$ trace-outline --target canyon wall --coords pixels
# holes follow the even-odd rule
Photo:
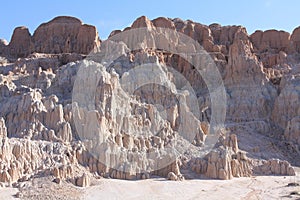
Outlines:
[[[53,176],[55,182],[60,183],[63,179],[80,186],[89,186],[91,178],[100,176],[124,179],[144,179],[156,175],[166,177],[172,180],[183,180],[185,176],[194,178],[192,172],[210,178],[227,179],[255,174],[296,175],[292,165],[300,165],[300,141],[299,137],[300,95],[300,29],[296,28],[292,34],[278,30],[258,31],[250,35],[243,26],[222,26],[218,24],[204,25],[189,20],[173,19],[161,17],[151,20],[143,16],[133,22],[130,27],[112,32],[107,40],[100,42],[96,28],[72,17],[57,17],[49,22],[40,25],[31,36],[27,27],[19,27],[15,29],[10,43],[0,40],[0,152],[0,182],[7,184],[27,180],[42,171],[43,175]],[[187,57],[163,50],[160,46],[189,52],[195,46],[187,45],[180,35],[184,35],[199,43],[220,74],[225,96],[226,116],[223,127],[217,130],[218,136],[215,146],[209,151],[203,150],[215,127],[212,118],[214,113],[211,93],[204,78],[189,61]],[[121,40],[118,36],[127,33],[134,30],[138,35]],[[132,92],[131,89],[135,83],[153,83],[141,86]],[[139,48],[134,50],[130,49],[130,43],[137,43]],[[209,65],[204,65],[203,70],[212,70]],[[136,71],[142,66],[143,71],[136,76]],[[152,40],[159,35],[159,41]],[[89,95],[96,90],[96,96]],[[143,31],[148,35],[139,35]],[[172,31],[163,32],[164,28]]]

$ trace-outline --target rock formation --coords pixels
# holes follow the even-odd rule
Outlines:
[[[9,55],[10,55],[17,58],[24,57],[28,56],[31,52],[32,46],[32,41],[31,36],[27,27],[17,27],[14,31],[12,36],[11,41],[8,46],[9,50]]]
[[[63,16],[61,17],[57,17],[46,23],[41,24],[34,32],[32,37],[27,27],[17,27],[14,31],[10,42],[7,46],[4,42],[0,44],[0,54],[8,57],[12,59],[15,58],[22,58],[26,57],[32,53],[41,53],[54,54],[69,53],[88,54],[93,50],[98,48],[100,44],[100,40],[98,36],[98,33],[95,27],[90,25],[84,24],[79,19],[72,17]]]
[[[223,141],[219,143],[218,148],[212,151],[203,158],[195,158],[190,161],[190,165],[192,170],[199,174],[203,174],[207,177],[216,179],[216,178],[224,180],[230,179],[234,177],[247,177],[252,175],[252,169],[253,165],[251,160],[246,156],[246,152],[240,151],[238,148],[236,135],[232,134],[226,138],[222,138]]]
[[[266,161],[262,161],[254,170],[257,174],[270,175],[286,175],[293,176],[295,175],[295,171],[287,161],[281,161],[277,159],[273,159]]]
[[[52,20],[39,26],[35,31],[32,37],[32,40],[34,44],[34,51],[40,53],[73,53],[86,54],[90,53],[93,49],[98,47],[100,43],[98,36],[97,29],[93,26],[84,24],[79,20],[75,18],[69,17],[57,17]]]
[[[0,181],[7,185],[31,179],[39,175],[51,176],[56,183],[70,182],[77,186],[84,187],[91,185],[93,178],[100,176],[121,179],[147,179],[154,175],[162,176],[171,180],[184,180],[185,174],[194,172],[201,176],[226,180],[235,177],[247,177],[253,175],[296,175],[292,165],[300,165],[300,137],[299,133],[300,99],[300,28],[295,29],[292,34],[278,30],[257,31],[250,36],[243,26],[222,26],[218,24],[204,25],[189,20],[173,19],[162,17],[152,20],[142,15],[127,29],[113,31],[107,40],[100,43],[96,27],[83,24],[80,20],[72,17],[58,17],[39,26],[32,36],[26,27],[16,27],[10,43],[0,40]],[[218,70],[225,88],[226,104],[226,118],[223,127],[215,127],[213,121],[214,112],[211,92],[205,79],[189,61],[192,57],[176,54],[171,50],[192,51],[198,45],[187,45],[180,35],[181,33],[201,45]],[[204,149],[213,135],[213,130],[217,134],[217,142],[210,150]],[[136,31],[140,34],[122,40],[117,36],[128,31]],[[207,65],[203,65],[202,71],[213,70]],[[163,27],[171,31],[161,32]],[[130,44],[137,44],[135,50]]]
[[[0,138],[3,139],[7,137],[7,130],[5,124],[5,122],[3,118],[0,118]]]

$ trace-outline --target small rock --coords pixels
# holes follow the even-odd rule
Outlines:
[[[174,174],[176,173],[170,172],[168,174],[168,180],[177,181],[178,179],[178,177]]]
[[[299,184],[294,182],[290,183],[288,183],[287,187],[294,187],[299,186]]]
[[[20,192],[17,192],[15,196],[17,198],[22,198],[23,196],[24,195]]]
[[[62,179],[60,178],[56,178],[52,181],[58,184],[61,184],[62,183]]]
[[[300,195],[300,191],[294,191],[289,194],[291,195]]]
[[[85,172],[81,177],[77,178],[76,183],[77,186],[84,187],[90,186],[90,178]]]

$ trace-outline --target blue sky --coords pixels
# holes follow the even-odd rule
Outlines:
[[[139,0],[125,1],[127,0],[83,1],[56,0],[48,1],[1,1],[0,24],[0,37],[9,41],[14,28],[23,25],[29,28],[32,35],[34,31],[42,22],[47,22],[56,16],[63,15],[74,16],[81,19],[85,23],[95,25],[97,28],[101,39],[105,39],[113,29],[122,29],[131,24],[139,16],[144,15],[151,19],[161,16],[169,17],[173,18],[178,17],[182,19],[190,19],[204,24],[219,23],[222,25],[241,25],[245,26],[250,34],[258,29],[262,30],[273,29],[285,30],[291,32],[295,27],[300,26],[300,1],[294,0],[288,0],[284,1],[276,0],[253,0],[249,1],[238,0],[226,1],[210,0],[206,1],[196,0],[173,0],[169,1],[165,0],[151,0],[145,1]]]

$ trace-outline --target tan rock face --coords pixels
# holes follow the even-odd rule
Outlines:
[[[49,175],[48,170],[54,165],[58,163],[69,162],[70,164],[70,158],[66,156],[63,156],[63,154],[69,151],[66,147],[57,143],[43,142],[12,138],[8,138],[0,141],[0,156],[1,161],[0,172],[0,182],[13,183],[19,180],[19,179],[26,180],[32,175],[39,169],[43,169],[45,175]],[[53,154],[53,152],[54,151],[57,153]],[[52,151],[52,154],[48,151]]]
[[[90,186],[93,176],[99,176],[130,180],[151,178],[154,174],[173,180],[184,180],[185,171],[193,171],[209,178],[228,179],[259,174],[294,175],[295,172],[289,162],[270,158],[276,155],[297,164],[297,159],[289,157],[289,148],[293,148],[293,155],[299,154],[299,106],[300,92],[299,27],[291,34],[281,31],[258,31],[249,36],[245,28],[239,26],[203,25],[189,20],[171,19],[162,17],[152,20],[144,16],[137,19],[127,30],[146,27],[150,38],[144,40],[144,35],[137,35],[107,50],[103,41],[100,53],[105,50],[112,63],[108,67],[98,63],[90,55],[87,60],[81,61],[86,55],[100,44],[95,27],[83,24],[80,20],[70,17],[58,17],[45,24],[40,25],[32,37],[25,27],[16,28],[10,44],[0,41],[0,55],[4,55],[9,60],[0,62],[0,182],[11,183],[20,180],[28,180],[34,175],[42,174],[53,178],[56,183],[70,182],[81,187]],[[212,111],[210,95],[205,82],[196,69],[181,56],[168,52],[163,52],[159,47],[167,45],[174,49],[188,50],[194,47],[185,45],[176,34],[161,34],[160,40],[153,43],[151,37],[161,28],[166,28],[186,34],[200,43],[217,65],[226,89],[227,100],[225,128],[228,132],[227,137],[220,137],[219,141],[211,151],[203,152],[203,147],[210,136]],[[200,114],[196,116],[191,110],[192,93],[185,92],[188,81],[194,91]],[[158,68],[154,77],[150,77],[152,69],[136,75],[133,69],[144,65],[149,69],[154,65]],[[133,92],[131,90],[136,82],[131,83],[132,79],[142,82],[155,80],[157,84],[143,85]],[[263,146],[259,147],[250,140],[242,140],[247,133],[249,137],[261,136]],[[140,41],[140,49],[128,52],[130,43]],[[264,161],[258,153],[264,147],[268,150],[276,150],[276,154],[269,154],[263,151]],[[174,69],[184,77],[186,81],[176,79]],[[78,77],[79,69],[83,64],[87,64],[82,75]],[[111,33],[110,38],[122,32],[118,30]],[[11,63],[13,57],[25,57]],[[93,89],[98,93],[94,96],[89,95]],[[276,148],[282,142],[288,143],[289,147],[282,145]],[[176,147],[176,152],[170,151],[170,147]],[[244,149],[257,149],[246,153]],[[82,92],[76,97],[76,89]]]
[[[300,145],[300,119],[299,115],[290,120],[287,124],[284,134],[285,138],[289,141],[290,141],[295,144]]]
[[[14,30],[14,31],[10,42],[8,47],[10,50],[10,55],[17,58],[21,57],[25,57],[29,55],[31,53],[32,45],[32,41],[31,36],[29,32],[28,28],[24,27],[19,27]]]
[[[140,16],[142,17],[137,18],[133,23],[131,27],[132,28],[140,28],[145,27],[149,28],[153,27],[153,25],[151,21],[145,16]]]
[[[264,67],[269,68],[273,66],[275,66],[279,64],[281,65],[285,63],[287,63],[286,56],[283,55],[286,53],[292,53],[294,52],[294,48],[292,43],[290,34],[286,32],[282,31],[273,30],[270,30],[266,31],[257,31],[250,36],[250,39],[253,44],[254,50],[259,56],[260,61],[263,63]]]
[[[300,27],[299,27],[295,29],[292,34],[291,37],[292,44],[295,50],[295,51],[299,53],[300,51]]]
[[[0,139],[6,138],[7,136],[7,130],[5,124],[5,122],[3,118],[0,118]]]
[[[173,181],[177,181],[178,179],[178,178],[173,172],[169,172],[168,175],[168,179]]]
[[[180,19],[176,18],[177,19],[172,19],[161,17],[151,20],[144,16],[142,16],[134,21],[131,27],[127,28],[127,30],[133,28],[141,28],[146,27],[150,30],[156,27],[161,28],[165,28],[174,30],[174,29],[189,36],[197,41],[209,52],[214,52],[217,54],[212,54],[213,57],[217,57],[225,60],[225,58],[221,53],[227,54],[229,45],[233,42],[234,35],[238,28],[237,26],[229,27],[213,26],[209,27],[189,20],[188,21],[184,21]],[[113,32],[110,37],[119,32]]]
[[[283,80],[282,83],[282,88],[280,93],[278,97],[275,101],[274,107],[271,118],[278,125],[283,129],[287,128],[288,121],[293,119],[295,117],[300,115],[299,105],[300,92],[299,77],[293,78],[292,79],[288,77],[286,78],[289,80]]]
[[[268,133],[269,128],[265,119],[269,117],[272,110],[272,104],[277,95],[277,93],[272,83],[270,83],[263,71],[263,65],[258,61],[256,56],[252,52],[252,45],[244,29],[240,29],[236,34],[233,44],[230,46],[228,63],[226,67],[226,74],[224,82],[229,95],[227,101],[228,101],[227,114],[228,121],[233,121],[237,123],[244,124],[255,131],[258,131],[262,133]]]
[[[175,29],[175,26],[173,22],[168,19],[163,17],[158,17],[160,18],[157,18],[153,20],[152,21],[153,25],[156,27],[167,28],[171,29]]]
[[[6,76],[2,76],[4,75],[0,74],[0,91],[1,97],[0,95],[0,100],[4,100],[6,98],[10,97],[13,93],[16,88],[16,86],[13,82],[11,78],[12,77]]]
[[[261,162],[263,163],[259,165],[254,168],[255,173],[259,174],[274,175],[288,175],[293,176],[295,175],[295,171],[293,167],[291,167],[290,163],[286,162],[288,161],[283,161],[276,159],[272,159],[270,160]]]
[[[32,39],[34,43],[34,51],[41,53],[76,53],[87,54],[91,52],[94,48],[99,46],[100,42],[99,41],[97,32],[94,26],[87,25],[83,25],[81,21],[75,18],[71,17],[57,17],[47,23],[43,24],[36,29],[33,35]]]
[[[90,186],[90,178],[87,174],[83,174],[81,177],[77,178],[76,183],[77,186],[84,187]]]
[[[137,179],[143,178],[145,174],[158,174],[165,177],[172,170],[176,175],[180,175],[176,158],[169,148],[172,143],[176,144],[176,133],[172,128],[169,121],[161,117],[157,108],[153,106],[156,93],[147,93],[148,89],[141,93],[141,97],[147,98],[148,102],[140,102],[126,94],[126,88],[121,87],[117,74],[113,72],[110,73],[106,72],[104,67],[99,64],[85,61],[81,67],[84,73],[77,80],[80,84],[74,86],[73,93],[73,98],[74,102],[73,109],[75,109],[74,117],[79,137],[89,146],[89,152],[101,159],[89,161],[89,166],[100,174],[107,173],[107,167],[112,169],[109,175],[114,178]],[[88,84],[93,83],[93,79],[99,77],[99,83],[95,90],[99,92],[95,100],[96,104],[95,110],[89,110],[89,103],[87,98],[81,99],[83,97],[82,92],[89,92],[86,90],[81,90],[88,85],[91,90],[94,86]],[[163,70],[158,75],[163,83],[169,81],[164,74]],[[188,111],[183,108],[180,114],[184,115]],[[85,154],[82,160],[89,159]],[[105,164],[106,168],[99,164]],[[123,123],[116,123],[120,120]],[[97,65],[97,69],[92,67]],[[189,130],[194,130],[191,126]],[[123,77],[126,83],[126,77]],[[172,95],[181,95],[176,93]]]
[[[8,43],[6,40],[0,39],[0,55],[4,55],[8,52],[6,52]]]
[[[95,49],[99,48],[100,42],[97,31],[95,27],[90,25],[84,24],[78,19],[73,17],[57,17],[50,21],[41,25],[37,28],[32,36],[29,32],[28,28],[24,27],[19,27],[15,29],[9,44],[10,45],[0,44],[0,55],[9,56],[7,57],[14,58],[26,57],[30,54],[35,52],[38,53],[50,53],[54,54],[69,53],[88,54]]]
[[[207,177],[210,178],[226,180],[230,179],[233,177],[247,177],[252,175],[252,164],[251,160],[247,157],[245,152],[239,150],[237,144],[237,139],[236,135],[232,134],[225,140],[221,143],[219,147],[209,153],[204,159],[197,158],[190,160],[190,165],[192,170],[199,174],[203,174]]]
[[[253,43],[255,49],[259,52],[268,51],[273,50],[278,53],[280,51],[288,52],[290,48],[290,35],[288,32],[273,30],[270,30],[266,31],[257,31],[250,36],[250,38]]]

